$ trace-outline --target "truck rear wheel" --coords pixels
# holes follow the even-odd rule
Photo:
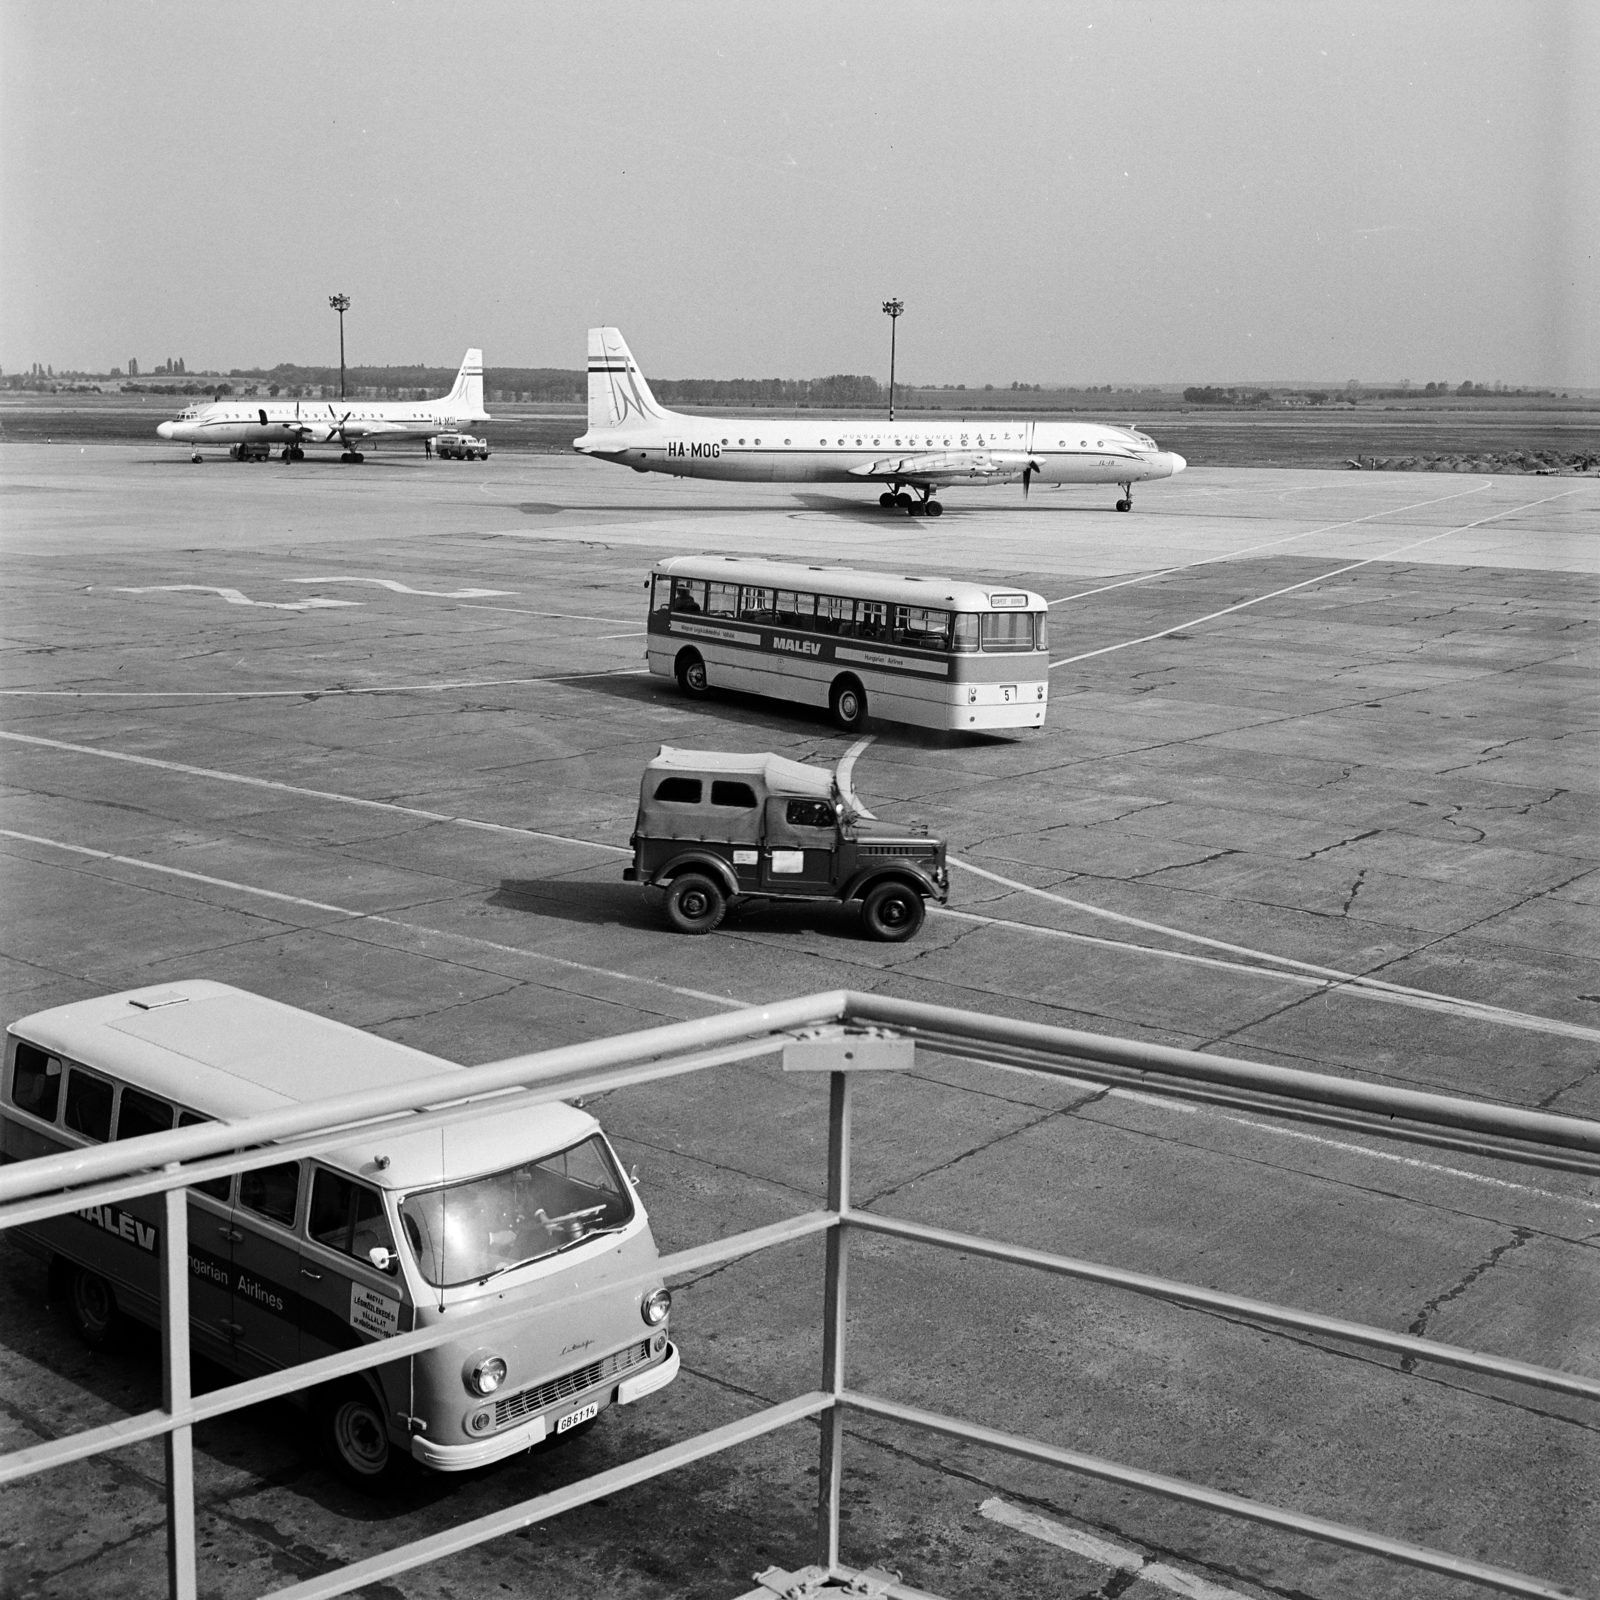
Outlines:
[[[864,690],[856,679],[846,676],[835,681],[830,694],[830,710],[834,721],[843,730],[853,732],[863,727],[867,719],[867,698]]]
[[[392,1444],[382,1408],[367,1385],[354,1382],[333,1386],[316,1394],[313,1410],[318,1443],[327,1463],[342,1480],[353,1487],[370,1492],[392,1486],[403,1475],[410,1458]]]
[[[893,882],[877,885],[866,894],[862,906],[862,919],[865,930],[872,939],[887,942],[900,942],[910,939],[922,925],[925,915],[925,906],[921,895],[908,885]]]
[[[73,1323],[84,1343],[95,1349],[105,1348],[115,1342],[121,1330],[121,1316],[112,1287],[101,1276],[81,1268],[74,1268],[71,1273],[69,1299]]]
[[[692,697],[704,697],[709,691],[709,680],[704,660],[696,650],[688,649],[681,652],[676,660],[675,668],[678,684],[683,693]]]
[[[721,887],[708,876],[697,872],[686,872],[673,879],[667,891],[665,906],[667,917],[675,929],[686,934],[702,934],[711,932],[720,924],[726,909],[726,898]]]

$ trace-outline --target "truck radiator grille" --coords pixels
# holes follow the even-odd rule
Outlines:
[[[537,1386],[519,1392],[495,1403],[495,1427],[499,1428],[533,1415],[650,1360],[650,1339],[644,1339],[591,1364]]]
[[[887,857],[908,858],[922,860],[934,860],[937,853],[935,848],[929,846],[913,844],[902,845],[880,844],[863,844],[858,847],[858,854],[863,857]]]

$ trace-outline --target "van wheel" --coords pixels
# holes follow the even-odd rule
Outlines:
[[[368,1492],[393,1486],[404,1474],[410,1458],[392,1444],[381,1406],[364,1384],[351,1383],[318,1392],[313,1406],[318,1444],[329,1466],[345,1483]]]
[[[74,1325],[79,1335],[88,1346],[95,1349],[103,1349],[114,1343],[121,1331],[121,1316],[112,1287],[99,1275],[80,1268],[73,1270],[70,1285],[69,1301]]]
[[[830,696],[830,710],[834,721],[843,730],[853,732],[863,727],[867,719],[867,700],[865,692],[855,679],[846,677],[835,681]]]
[[[921,895],[905,884],[885,882],[868,891],[862,906],[862,922],[870,938],[886,942],[900,942],[910,939],[922,925],[925,915],[925,907]]]
[[[704,934],[714,930],[722,921],[726,907],[726,898],[721,887],[708,876],[697,872],[686,872],[672,880],[666,895],[665,908],[668,919],[676,930],[688,934]]]
[[[704,697],[709,691],[709,682],[705,663],[697,651],[686,650],[680,653],[676,661],[676,675],[679,686],[683,693],[692,697]]]

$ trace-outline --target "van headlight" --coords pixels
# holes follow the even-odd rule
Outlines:
[[[497,1356],[489,1356],[479,1360],[472,1366],[468,1375],[469,1386],[479,1395],[487,1396],[495,1392],[505,1380],[508,1368],[505,1360]]]
[[[651,1326],[656,1326],[665,1321],[670,1312],[672,1296],[669,1290],[664,1287],[655,1289],[641,1301],[641,1314],[644,1321]]]

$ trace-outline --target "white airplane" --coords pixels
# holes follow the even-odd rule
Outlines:
[[[770,482],[879,482],[881,506],[937,517],[944,510],[934,493],[945,485],[1021,481],[1025,495],[1033,478],[1051,484],[1116,483],[1124,490],[1116,510],[1131,511],[1133,483],[1173,477],[1187,462],[1134,429],[1081,421],[921,418],[720,418],[683,415],[658,404],[618,329],[604,326],[588,333],[588,431],[573,443],[577,451],[639,471],[698,478]]]
[[[359,463],[365,458],[360,446],[371,441],[426,438],[491,419],[483,406],[483,351],[469,348],[450,392],[444,397],[419,401],[338,400],[332,401],[233,400],[190,406],[175,420],[161,422],[156,431],[160,437],[196,446],[191,460],[201,461],[200,445],[227,445],[234,459],[266,459],[274,446],[280,446],[283,461],[304,460],[304,445],[338,442],[342,447],[341,461]]]

